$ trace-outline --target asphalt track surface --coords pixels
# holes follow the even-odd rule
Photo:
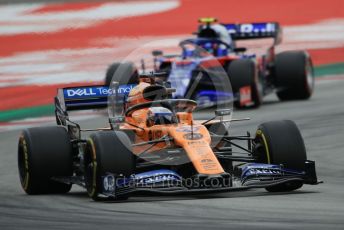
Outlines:
[[[344,221],[344,108],[343,94],[344,80],[317,84],[314,97],[309,101],[286,102],[280,103],[275,96],[268,97],[265,104],[259,110],[247,110],[234,113],[234,117],[252,117],[251,121],[233,124],[231,128],[233,132],[239,134],[247,130],[254,132],[258,124],[267,121],[281,119],[291,119],[297,123],[303,135],[308,153],[308,158],[316,161],[318,177],[326,183],[315,186],[307,185],[295,192],[271,194],[262,189],[258,189],[244,192],[237,192],[197,196],[182,196],[168,197],[164,196],[142,197],[133,197],[125,202],[97,202],[91,201],[83,190],[75,185],[69,194],[63,195],[49,195],[31,196],[25,195],[20,186],[17,169],[16,154],[19,131],[0,132],[0,229],[151,229],[179,229],[183,228],[210,229],[343,229]],[[102,125],[103,120],[82,122],[88,127]]]

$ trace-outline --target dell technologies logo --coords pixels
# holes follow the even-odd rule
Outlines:
[[[97,97],[106,96],[113,94],[113,89],[106,87],[86,87],[84,88],[78,88],[66,89],[65,92],[65,96],[68,97],[88,97],[93,96]],[[129,85],[125,85],[119,86],[118,90],[118,94],[127,94],[136,86],[133,84]]]

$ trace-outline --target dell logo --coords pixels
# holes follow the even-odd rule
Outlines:
[[[96,95],[95,91],[94,93],[92,88],[80,88],[78,89],[68,89],[67,91],[67,95],[68,97],[79,96],[91,96]]]

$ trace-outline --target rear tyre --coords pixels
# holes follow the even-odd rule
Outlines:
[[[280,121],[276,121],[264,123],[259,126],[256,133],[255,142],[255,155],[260,163],[277,164],[282,164],[286,168],[301,171],[305,171],[306,152],[304,142],[299,130],[295,123],[289,120],[284,120]],[[272,192],[291,191],[302,187],[303,183],[301,182],[291,182],[275,186],[267,187],[266,190]]]
[[[131,143],[129,137],[123,132],[117,131],[115,132],[97,132],[91,135],[88,141],[84,158],[85,166],[85,182],[88,194],[93,200],[100,200],[99,196],[102,192],[102,177],[108,173],[116,175],[123,175],[124,177],[128,177],[134,173],[135,169],[135,157],[131,150]],[[123,195],[115,198],[118,200],[128,199],[128,195]]]
[[[139,81],[137,69],[135,67],[133,63],[129,62],[127,63],[114,63],[109,66],[106,72],[105,81],[105,85],[108,86],[114,81],[118,82],[120,84],[118,85],[133,84],[138,84]]]
[[[66,193],[70,191],[72,185],[59,182],[52,179],[54,177],[68,177],[73,175],[72,163],[72,146],[67,131],[62,127],[40,127],[38,128],[32,128],[24,130],[19,138],[18,151],[18,166],[20,179],[22,187],[26,193],[31,195],[38,194]]]
[[[232,85],[233,93],[238,96],[242,87],[250,87],[251,93],[251,99],[253,104],[249,106],[244,105],[238,101],[234,101],[234,106],[237,108],[251,107],[255,108],[260,106],[262,103],[263,93],[263,89],[262,84],[259,80],[258,75],[254,61],[247,59],[238,59],[240,60],[235,60],[230,63],[227,68],[227,73],[230,79]]]
[[[307,52],[301,51],[286,51],[288,52],[283,52],[276,55],[275,66],[275,71],[276,85],[278,89],[277,94],[278,98],[283,101],[286,100],[296,100],[309,99],[313,93],[314,89],[314,80],[313,67],[311,59]]]

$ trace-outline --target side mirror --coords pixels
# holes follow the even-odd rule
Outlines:
[[[109,120],[110,125],[113,130],[119,130],[119,127],[121,123],[125,122],[125,117],[123,116],[118,116],[116,117],[110,117]]]
[[[125,117],[123,116],[119,116],[115,117],[110,117],[109,119],[109,123],[115,124],[119,123],[123,123],[125,121]]]
[[[234,48],[234,52],[238,53],[242,53],[247,51],[247,48],[243,47],[236,47],[238,48]]]
[[[157,56],[162,56],[163,54],[164,53],[160,50],[153,50],[152,53],[152,55],[156,57]]]
[[[215,110],[215,115],[218,116],[222,116],[231,115],[231,111],[232,113],[231,109],[217,109],[219,110]]]

